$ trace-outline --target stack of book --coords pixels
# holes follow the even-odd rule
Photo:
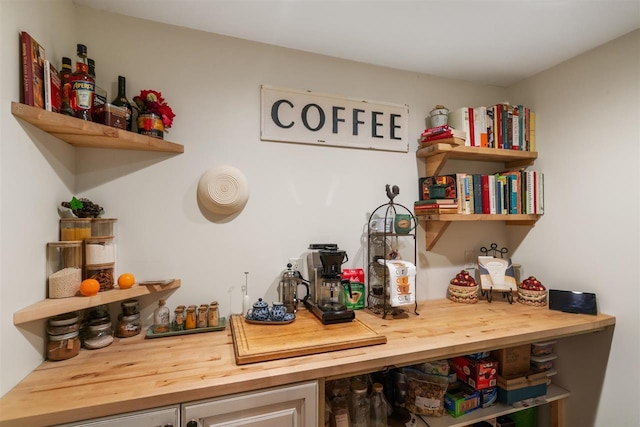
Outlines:
[[[429,199],[414,202],[414,212],[416,215],[435,214],[455,214],[459,213],[459,206],[457,200],[453,199]]]
[[[454,129],[447,125],[437,126],[439,127],[427,128],[421,133],[420,144],[421,148],[438,143],[446,143],[454,145],[465,145],[466,132]]]
[[[505,103],[494,105],[490,107],[464,107],[456,109],[450,112],[448,118],[448,123],[452,128],[466,133],[467,137],[465,141],[465,146],[531,151],[535,151],[535,113],[523,105],[510,105]]]
[[[414,203],[414,213],[419,214],[444,214],[448,213],[471,214],[544,214],[544,174],[539,171],[517,170],[509,170],[493,174],[469,174],[461,173],[420,178],[419,183],[419,194],[420,200]],[[429,196],[428,187],[435,183],[446,183],[448,190],[444,199],[437,199]]]

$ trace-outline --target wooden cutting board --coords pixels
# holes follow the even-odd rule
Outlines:
[[[320,353],[380,344],[384,344],[388,341],[385,336],[379,334],[363,322],[357,319],[347,323],[324,325],[310,312],[306,310],[301,310],[296,313],[296,320],[289,324],[273,325],[253,324],[247,323],[241,315],[232,315],[230,321],[236,361],[238,365]]]

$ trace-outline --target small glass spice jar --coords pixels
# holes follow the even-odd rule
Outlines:
[[[87,334],[84,343],[85,348],[90,349],[98,349],[106,347],[110,345],[114,340],[111,322],[95,325],[90,325],[87,329]]]
[[[47,331],[49,335],[62,335],[70,333],[79,331],[79,316],[75,313],[69,313],[61,315],[49,319],[48,324]]]
[[[219,314],[218,303],[217,301],[213,301],[209,306],[208,313],[208,321],[207,323],[209,327],[217,327],[219,324]]]
[[[47,352],[47,360],[57,361],[64,360],[77,356],[80,350],[80,345],[79,332],[77,329],[76,331],[60,335],[48,335]]]
[[[185,329],[185,306],[182,305],[175,308],[174,313],[174,319],[172,327],[173,330],[177,331],[181,331]]]
[[[199,328],[203,328],[207,327],[208,317],[207,319],[207,314],[208,306],[205,304],[203,304],[198,307],[197,323],[197,327]]]
[[[116,330],[117,337],[121,338],[125,338],[134,336],[139,334],[141,330],[140,314],[136,313],[131,315],[125,315],[122,312],[118,317],[118,322]]]
[[[195,329],[197,324],[196,306],[194,305],[190,305],[187,309],[186,313],[185,322],[185,329],[187,330],[191,329]]]

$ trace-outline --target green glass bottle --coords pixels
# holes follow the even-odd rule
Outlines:
[[[118,76],[118,94],[110,104],[117,106],[126,108],[126,129],[130,132],[132,129],[132,122],[133,118],[132,109],[131,105],[127,98],[126,93],[126,79],[122,76]]]

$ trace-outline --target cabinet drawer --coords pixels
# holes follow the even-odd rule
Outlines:
[[[179,405],[174,406],[164,407],[145,411],[133,412],[115,416],[100,418],[74,423],[61,425],[56,427],[78,427],[82,426],[91,427],[179,427]]]
[[[289,386],[267,389],[255,392],[239,394],[221,398],[182,404],[182,427],[237,427],[241,426],[262,427],[318,427],[318,414],[319,388],[317,382],[309,382]]]

